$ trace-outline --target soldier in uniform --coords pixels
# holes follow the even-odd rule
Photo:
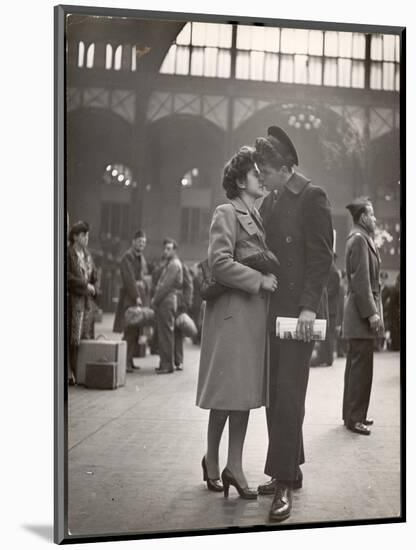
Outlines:
[[[173,372],[174,354],[174,337],[175,319],[178,305],[177,302],[178,298],[177,293],[183,288],[183,271],[182,264],[178,257],[177,252],[178,245],[174,239],[166,238],[163,243],[164,249],[163,255],[166,261],[157,283],[154,295],[151,304],[155,310],[158,336],[158,342],[160,361],[159,367],[156,368],[157,374],[167,374]]]
[[[328,318],[326,286],[333,258],[333,232],[330,206],[326,193],[301,174],[294,171],[293,166],[298,164],[298,156],[292,141],[281,128],[274,126],[269,128],[267,138],[258,138],[255,143],[256,159],[263,176],[264,185],[272,192],[264,199],[260,210],[264,223],[267,244],[280,260],[277,291],[272,295],[269,310],[269,329],[272,333],[270,340],[270,406],[266,409],[269,439],[265,471],[272,479],[259,487],[259,494],[275,494],[269,517],[271,521],[282,521],[290,516],[292,504],[292,490],[302,487],[302,473],[299,466],[304,462],[302,427],[303,423],[310,361],[314,343],[312,339],[315,317]],[[276,316],[298,317],[297,340],[279,340],[274,336]]]
[[[354,225],[347,239],[346,252],[346,268],[348,283],[348,287],[344,310],[343,329],[343,337],[348,340],[348,348],[344,382],[343,413],[343,418],[346,428],[363,435],[371,434],[369,426],[373,424],[372,420],[367,418],[372,383],[373,369],[374,339],[384,337],[384,332],[381,297],[380,272],[380,256],[373,239],[376,223],[373,207],[369,199],[365,197],[356,199],[346,207],[351,213]]]
[[[123,338],[127,343],[127,349],[126,368],[127,372],[133,372],[133,369],[139,369],[140,367],[134,365],[133,360],[141,331],[141,328],[129,327],[125,327],[124,322],[124,313],[129,307],[139,305],[147,305],[145,301],[149,291],[148,287],[145,281],[145,277],[148,273],[147,263],[143,253],[146,246],[146,236],[143,230],[138,230],[133,236],[132,245],[122,256],[120,264],[120,270],[122,282],[114,323],[113,332],[124,332]]]

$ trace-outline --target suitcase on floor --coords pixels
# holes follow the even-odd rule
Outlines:
[[[99,361],[95,362],[87,362],[85,370],[85,387],[92,389],[107,389],[111,390],[117,388],[117,362]]]
[[[112,362],[116,363],[117,367],[117,387],[125,385],[126,371],[126,359],[127,345],[125,341],[107,340],[99,337],[95,340],[81,340],[78,352],[77,363],[77,383],[83,385],[85,382],[86,364],[99,361]]]

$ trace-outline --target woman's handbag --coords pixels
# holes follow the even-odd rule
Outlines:
[[[212,275],[211,270],[208,263],[208,259],[204,259],[199,265],[201,269],[202,277],[200,287],[200,293],[203,300],[213,300],[218,297],[226,291],[227,287],[215,281]]]
[[[147,307],[135,306],[130,306],[125,312],[124,316],[124,320],[126,327],[139,328],[146,325],[150,324],[154,320],[155,314],[152,308]]]
[[[280,263],[275,255],[272,251],[265,249],[240,259],[235,260],[263,274],[276,273]],[[200,291],[201,295],[204,300],[212,300],[224,293],[227,289],[227,287],[215,281],[212,275],[207,259],[200,263],[202,278]]]
[[[263,274],[276,274],[280,263],[274,253],[268,249],[264,249],[259,251],[258,252],[240,259],[236,257],[236,260],[249,267],[258,271]]]

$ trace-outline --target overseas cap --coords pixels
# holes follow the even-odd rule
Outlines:
[[[277,126],[270,126],[267,131],[268,132],[267,139],[278,152],[287,160],[291,159],[295,165],[299,165],[298,155],[295,147],[293,143],[289,137],[283,129]]]
[[[368,205],[371,205],[371,200],[367,197],[359,197],[354,199],[351,203],[346,206],[346,208],[351,214],[353,218],[359,217],[359,215],[363,212],[365,212]]]

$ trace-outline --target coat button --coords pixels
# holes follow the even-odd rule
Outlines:
[[[289,282],[289,290],[293,291],[295,288],[295,283],[291,282],[290,284]]]
[[[286,243],[290,244],[292,242],[292,238],[290,235],[286,237]]]

